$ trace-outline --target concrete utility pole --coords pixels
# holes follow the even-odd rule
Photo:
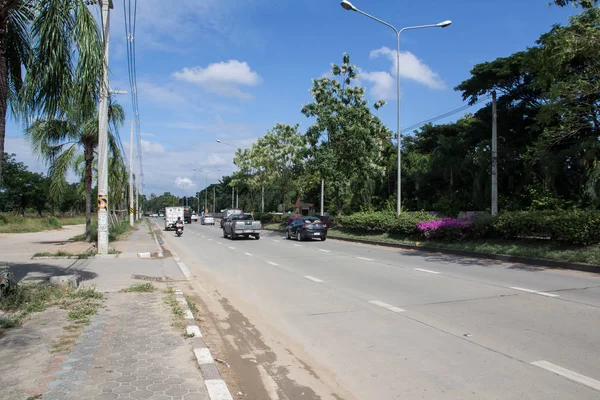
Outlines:
[[[98,164],[98,239],[97,248],[99,256],[108,254],[108,150],[107,146],[108,138],[108,109],[109,83],[108,74],[109,52],[109,9],[113,7],[112,0],[100,0],[102,20],[103,40],[104,51],[103,60],[103,75],[100,90],[99,121]]]
[[[492,180],[491,187],[492,185],[491,204],[491,214],[496,215],[498,211],[498,205],[497,172],[498,174],[497,165],[497,112],[496,93],[494,90],[492,93],[492,159],[491,174]]]
[[[141,219],[140,218],[140,216],[141,208],[139,202],[139,196],[141,187],[140,170],[140,163],[139,154],[136,156],[137,164],[136,183],[137,187],[136,194],[137,220]]]
[[[235,189],[236,188],[232,187],[232,200],[231,207],[232,209],[235,208],[234,202],[235,200]]]
[[[216,189],[214,185],[213,188],[213,214],[216,213]]]
[[[262,194],[261,195],[261,212],[264,213],[264,203],[265,205],[264,198],[264,186],[262,186],[261,189]]]
[[[133,186],[133,149],[134,127],[134,120],[131,120],[130,135],[130,141],[129,164],[129,216],[130,226],[133,227],[134,225],[134,209]]]
[[[323,216],[324,216],[324,180],[322,177],[321,184],[321,189],[320,208],[320,215]]]

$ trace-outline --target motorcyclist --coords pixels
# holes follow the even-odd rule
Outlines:
[[[181,219],[181,217],[178,217],[176,222],[175,223],[176,230],[178,228],[184,229],[184,223]]]

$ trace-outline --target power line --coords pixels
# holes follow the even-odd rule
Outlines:
[[[421,121],[417,123],[401,129],[404,132],[413,130],[423,125],[443,119],[460,112],[470,108],[487,100],[491,98],[491,96],[487,96],[480,99],[476,102],[472,104],[468,104],[447,112],[431,118]]]

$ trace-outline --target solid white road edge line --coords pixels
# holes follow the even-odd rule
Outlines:
[[[555,294],[543,292],[535,291],[535,290],[517,287],[510,287],[510,289],[522,291],[534,294],[550,297],[560,297],[560,296]]]
[[[243,253],[248,256],[252,256],[252,254],[250,253]]]
[[[414,270],[428,273],[433,274],[440,274],[440,272],[424,269],[418,268],[414,268]]]
[[[233,250],[237,249],[235,247],[231,247],[230,245],[229,249]]]
[[[398,313],[406,311],[404,309],[390,305],[384,302],[377,300],[371,300],[373,301],[369,301],[369,303],[389,310],[390,311]]]
[[[321,249],[319,249],[319,251],[326,252],[331,252],[329,250]]]
[[[279,264],[269,261],[267,261],[267,263],[273,266],[278,266]]]
[[[600,391],[600,381],[598,381],[578,373],[543,360],[539,360],[531,363],[531,364],[549,371],[564,377],[570,380],[584,385],[594,389]]]
[[[323,281],[323,280],[310,276],[305,276],[303,277],[314,282],[318,283],[322,283]]]
[[[293,245],[297,247],[302,247],[302,245],[296,244]]]
[[[369,258],[363,257],[355,257],[358,259],[366,261],[372,261],[374,260]]]

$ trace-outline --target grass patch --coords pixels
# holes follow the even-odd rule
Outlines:
[[[166,289],[166,295],[164,299],[165,303],[170,307],[172,314],[171,325],[179,329],[186,329],[186,324],[184,318],[184,310],[180,305],[176,298],[175,292],[172,288]]]
[[[85,216],[65,217],[45,216],[41,217],[37,216],[24,216],[26,217],[10,215],[5,213],[5,214],[0,215],[0,233],[19,233],[38,232],[47,230],[58,229],[66,225],[70,225],[85,224]]]
[[[118,221],[120,222],[109,224],[109,242],[117,241],[124,238],[131,232],[132,228],[127,221]],[[91,242],[97,242],[98,238],[98,225],[96,220],[93,220],[91,226]],[[85,232],[70,239],[76,241],[85,241],[86,237]]]
[[[7,312],[10,315],[0,317],[0,329],[7,329],[19,326],[25,321],[27,317],[33,313],[41,312],[52,306],[57,306],[69,310],[68,318],[82,325],[87,324],[91,316],[95,314],[100,305],[98,302],[104,296],[92,288],[84,288],[77,290],[46,285],[30,284],[21,284],[6,297],[0,297],[0,310]]]
[[[195,304],[190,301],[186,296],[185,298],[186,302],[190,310],[195,317],[198,313],[198,309]]]
[[[376,242],[411,245],[415,246],[433,248],[471,251],[486,254],[517,256],[555,261],[581,263],[600,265],[600,245],[580,246],[571,246],[550,241],[536,240],[509,241],[503,240],[471,240],[459,242],[432,241],[420,241],[416,239],[387,234],[366,234],[350,233],[334,229],[329,229],[328,236],[349,239],[357,239]]]
[[[44,252],[36,253],[32,256],[35,257],[61,257],[77,259],[86,259],[94,256],[93,255],[93,254],[88,252],[82,253],[75,253],[77,254],[67,252],[60,250],[54,253]]]
[[[122,288],[119,292],[123,293],[134,292],[153,292],[157,290],[157,286],[156,288],[152,283],[141,283],[139,284],[135,284],[127,288],[123,289]]]

